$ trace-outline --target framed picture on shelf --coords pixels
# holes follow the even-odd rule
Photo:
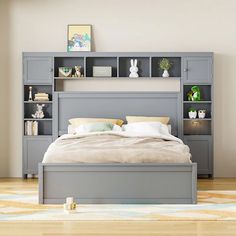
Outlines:
[[[70,52],[87,51],[91,51],[91,32],[92,26],[90,25],[84,25],[70,24],[72,25],[68,25],[67,40],[67,51]]]

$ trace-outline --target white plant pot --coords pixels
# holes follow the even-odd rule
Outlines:
[[[188,112],[189,118],[192,119],[196,119],[197,115],[197,112],[195,111],[193,112]]]
[[[198,114],[199,119],[204,119],[206,115],[206,111],[204,110],[200,110],[199,109]]]
[[[164,70],[163,75],[162,73],[162,77],[166,78],[170,76],[169,75],[168,70]]]

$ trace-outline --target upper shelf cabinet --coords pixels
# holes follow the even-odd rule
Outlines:
[[[212,58],[210,57],[185,57],[183,60],[183,70],[184,76],[183,74],[184,82],[187,83],[199,83],[197,84],[206,83],[211,83],[213,75],[212,74]]]
[[[53,61],[52,57],[46,57],[42,56],[42,57],[39,56],[35,57],[31,56],[29,57],[25,57],[24,60],[24,65],[23,72],[24,82],[27,84],[51,84],[53,79]]]

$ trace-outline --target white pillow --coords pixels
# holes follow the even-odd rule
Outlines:
[[[125,125],[123,125],[123,130],[129,132],[145,133],[154,134],[159,134],[168,135],[170,134],[168,128],[168,126],[163,124],[159,122],[135,122],[137,123],[132,123]]]

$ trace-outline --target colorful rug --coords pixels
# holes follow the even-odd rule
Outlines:
[[[41,220],[62,221],[68,220],[85,221],[94,221],[98,220],[107,221],[116,220],[153,221],[211,221],[236,220],[236,191],[198,191],[198,204],[194,205],[132,205],[78,205],[77,213],[71,214],[64,213],[62,205],[38,205],[37,191],[27,190],[29,191],[10,191],[0,194],[0,221],[37,221]]]

